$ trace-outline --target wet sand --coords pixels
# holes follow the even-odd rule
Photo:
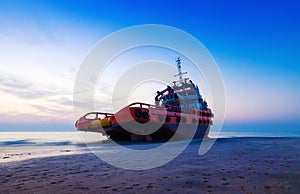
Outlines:
[[[94,155],[90,153],[38,158],[15,162],[0,163],[0,193],[120,193],[211,193],[300,193],[300,139],[294,138],[230,138],[226,139],[218,139],[216,143],[208,153],[202,156],[198,155],[199,144],[193,143],[179,156],[172,161],[160,167],[149,170],[142,170],[138,171],[126,170],[114,167],[103,162]]]

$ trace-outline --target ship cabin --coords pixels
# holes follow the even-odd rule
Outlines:
[[[190,113],[192,109],[205,110],[209,109],[208,108],[207,102],[203,99],[200,93],[198,86],[193,83],[189,78],[183,78],[183,74],[185,74],[188,72],[182,72],[181,69],[181,59],[178,57],[176,60],[177,64],[178,74],[174,76],[179,77],[178,81],[173,81],[172,87],[168,86],[165,90],[161,91],[157,91],[157,95],[155,98],[156,106],[164,106],[166,110],[177,112],[183,112]]]

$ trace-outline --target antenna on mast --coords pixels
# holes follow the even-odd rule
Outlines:
[[[183,82],[182,75],[188,73],[186,72],[182,72],[181,69],[181,60],[179,56],[175,61],[177,62],[177,65],[178,73],[179,74],[175,75],[176,76],[174,77],[179,76],[179,83],[182,84],[183,84]]]

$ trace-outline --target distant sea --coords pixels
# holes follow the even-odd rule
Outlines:
[[[0,132],[0,147],[13,146],[73,146],[82,146],[85,144],[80,137],[80,133],[87,133],[85,132],[79,132],[73,131],[75,132]],[[250,137],[277,137],[296,138],[300,138],[300,133],[296,131],[297,132],[288,132],[283,132],[219,132],[221,133],[210,132],[209,137],[214,138],[229,138]],[[90,136],[94,136],[93,141],[95,142],[99,141],[99,143],[107,140],[107,137],[100,135],[102,134],[88,132]]]
[[[43,157],[71,154],[75,154],[86,153],[90,151],[85,145],[80,136],[78,132],[74,131],[75,132],[0,132],[0,163],[13,161],[17,161],[34,158]],[[277,137],[296,138],[300,138],[300,134],[296,131],[297,132],[230,132],[210,133],[209,136],[213,138],[230,138],[253,137]],[[93,142],[95,146],[102,147],[106,149],[111,149],[109,141],[107,141],[107,137],[101,135],[97,133],[88,133],[92,138],[88,139]],[[86,133],[85,131],[80,133]]]

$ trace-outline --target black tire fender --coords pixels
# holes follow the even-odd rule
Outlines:
[[[144,111],[142,114],[143,118],[147,120],[149,119],[149,115],[148,111]]]
[[[134,113],[135,117],[139,118],[142,117],[143,113],[141,109],[136,109]]]

